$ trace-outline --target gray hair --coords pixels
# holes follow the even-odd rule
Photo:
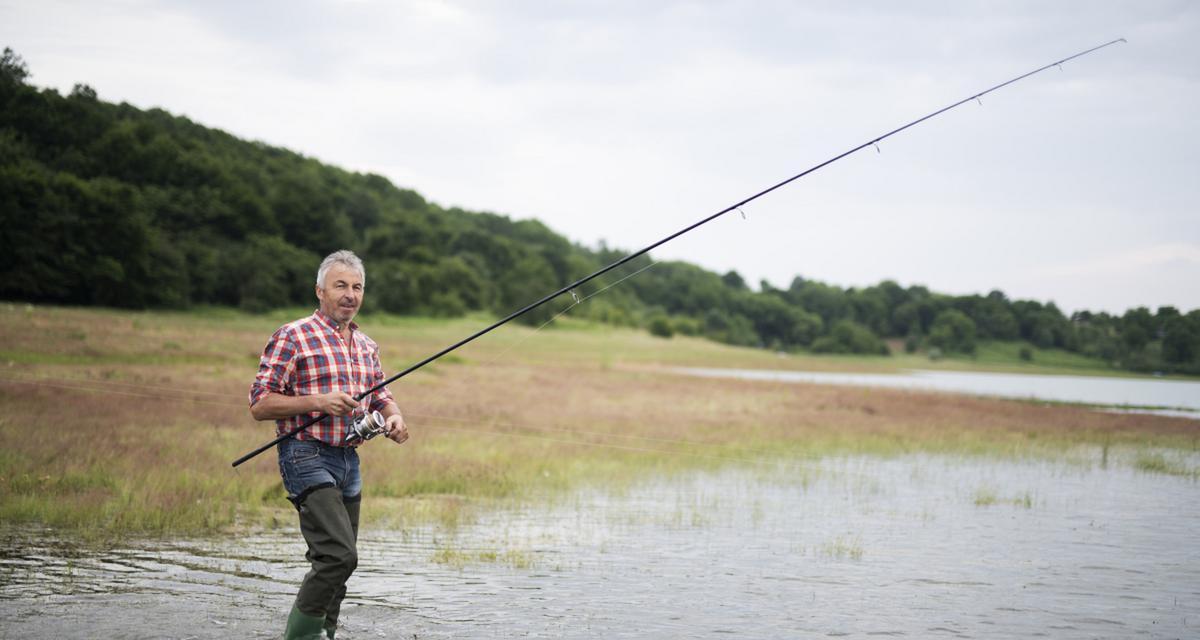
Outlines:
[[[365,270],[361,259],[351,251],[347,250],[339,250],[325,257],[321,263],[317,272],[316,283],[317,287],[323,287],[325,278],[330,268],[336,264],[340,264],[357,271],[362,278],[365,286]]]

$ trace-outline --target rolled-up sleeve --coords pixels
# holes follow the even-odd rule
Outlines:
[[[249,392],[249,403],[252,407],[264,396],[271,393],[290,395],[296,366],[296,356],[298,349],[289,332],[282,329],[274,333],[268,342],[261,357],[258,372]]]
[[[373,393],[370,405],[370,409],[376,411],[382,410],[389,403],[394,403],[395,399],[388,389],[384,387]],[[376,347],[372,353],[373,379],[372,386],[379,384],[385,380],[385,376],[380,361],[378,348]]]

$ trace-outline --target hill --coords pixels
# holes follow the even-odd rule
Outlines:
[[[28,67],[8,48],[0,61],[0,240],[7,249],[0,259],[0,299],[129,308],[184,308],[195,305],[224,305],[259,311],[311,302],[313,273],[321,255],[349,247],[367,260],[371,292],[366,310],[455,317],[471,310],[505,314],[625,255],[623,250],[574,244],[540,222],[440,206],[377,175],[349,172],[283,148],[243,140],[165,111],[104,102],[93,88],[79,83],[67,96],[31,85]],[[1200,374],[1200,311],[1132,309],[1121,316],[1083,311],[1068,318],[1052,303],[1009,299],[999,290],[986,295],[950,296],[886,281],[872,287],[846,289],[796,277],[786,290],[763,283],[755,291],[735,272],[717,274],[684,262],[655,263],[646,255],[577,293],[583,298],[642,269],[646,270],[571,313],[611,324],[643,327],[664,338],[680,332],[740,345],[831,353],[887,353],[886,339],[903,340],[906,350],[943,354],[973,354],[979,341],[1021,341],[1027,358],[1035,349],[1061,349],[1132,370]],[[540,323],[571,302],[569,297],[526,318]]]

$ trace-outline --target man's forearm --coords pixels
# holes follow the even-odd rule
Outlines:
[[[250,409],[251,413],[255,420],[278,420],[290,418],[299,415],[320,411],[321,409],[318,403],[319,396],[309,395],[291,396],[273,393],[269,393],[257,401]]]
[[[398,406],[395,402],[388,402],[380,411],[381,414],[385,419],[393,415],[400,415],[400,410]]]

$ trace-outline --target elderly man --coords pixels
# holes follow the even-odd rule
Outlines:
[[[250,411],[255,420],[275,420],[279,436],[297,427],[302,420],[324,414],[331,416],[278,445],[279,467],[288,498],[298,510],[300,528],[309,548],[306,557],[313,566],[304,578],[288,618],[285,639],[334,638],[346,583],[357,564],[356,546],[362,485],[355,442],[347,439],[354,419],[370,411],[379,411],[385,418],[384,434],[398,444],[407,441],[408,431],[396,402],[385,388],[358,402],[353,397],[384,380],[377,344],[360,331],[353,320],[363,301],[365,273],[361,259],[345,249],[328,255],[318,269],[315,292],[320,306],[311,316],[281,326],[267,342],[250,395]]]

